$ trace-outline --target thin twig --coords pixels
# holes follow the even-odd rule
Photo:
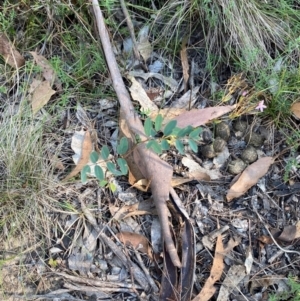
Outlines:
[[[124,0],[120,0],[121,7],[126,19],[126,21],[130,34],[133,44],[133,49],[135,57],[139,62],[140,60],[140,54],[139,54],[137,42],[135,36],[134,27],[132,22],[128,11]]]
[[[138,250],[134,249],[134,252],[139,264],[141,268],[145,274],[154,293],[158,293],[159,291],[159,290],[149,273],[148,269],[145,266],[141,257],[140,252],[139,254]]]
[[[300,255],[300,252],[292,250],[288,250],[281,247],[277,242],[273,236],[269,229],[269,226],[266,224],[265,223],[260,215],[257,211],[256,209],[255,211],[260,220],[264,225],[268,233],[276,246],[282,251],[286,253],[292,253]]]

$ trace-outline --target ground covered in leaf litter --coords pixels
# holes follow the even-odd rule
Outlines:
[[[180,61],[168,62],[159,51],[154,52],[147,38],[147,28],[143,28],[139,36],[138,44],[141,55],[146,62],[147,72],[132,58],[124,54],[132,52],[132,44],[129,38],[116,54],[119,63],[130,67],[125,74],[130,84],[129,90],[137,108],[137,114],[144,118],[162,113],[166,121],[174,118],[183,126],[203,126],[198,153],[191,152],[187,143],[182,156],[174,146],[160,157],[173,166],[173,184],[185,207],[195,232],[196,268],[188,273],[195,277],[192,289],[192,299],[197,300],[252,300],[268,300],[270,292],[288,291],[286,277],[299,275],[299,240],[300,234],[298,197],[300,188],[296,165],[285,171],[286,163],[290,156],[296,156],[289,151],[286,138],[290,133],[285,129],[279,130],[267,119],[260,115],[271,96],[254,90],[243,75],[220,74],[224,78],[223,85],[213,87],[225,95],[218,102],[210,100],[212,84],[203,84],[200,61],[183,46]],[[162,244],[161,227],[149,190],[149,179],[137,179],[132,169],[128,177],[114,177],[106,171],[110,187],[101,188],[98,181],[91,176],[85,184],[79,179],[53,192],[53,197],[65,207],[64,212],[49,212],[54,224],[50,234],[52,243],[46,250],[38,249],[28,253],[23,263],[28,272],[23,282],[27,294],[36,299],[88,300],[157,300],[159,289],[168,290],[170,286],[162,281],[163,262],[168,263]],[[87,130],[91,131],[91,144],[97,150],[107,144],[111,149],[111,153],[115,155],[119,134],[118,101],[102,99],[97,101],[88,109],[84,109],[84,103],[71,110],[57,125],[64,131],[63,149],[57,162],[57,178],[61,180],[68,175],[71,167],[70,157],[75,153],[82,157]],[[33,113],[39,116],[41,108],[50,100],[55,74],[45,58],[32,52],[34,61],[41,69],[42,80],[32,82],[31,87]],[[170,221],[180,254],[184,239],[192,244],[192,238],[182,236],[182,217],[170,201],[169,207],[171,214]],[[20,288],[14,265],[9,265],[4,268],[3,285],[7,294],[23,294],[24,288]],[[178,298],[179,287],[176,278],[178,270],[167,266],[165,270],[174,292],[173,300]],[[126,260],[121,260],[114,248],[118,248]],[[39,102],[41,93],[49,95]],[[137,283],[136,270],[141,272]],[[291,119],[292,125],[297,126],[295,119]],[[54,88],[59,91],[59,82]],[[104,168],[105,164],[97,162]]]

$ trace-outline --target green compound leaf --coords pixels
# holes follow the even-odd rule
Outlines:
[[[155,137],[157,133],[152,127],[151,132],[151,137]]]
[[[117,152],[120,156],[121,155],[125,154],[128,150],[128,139],[126,137],[122,137],[118,146],[117,147]]]
[[[108,169],[113,175],[117,176],[121,176],[122,174],[121,172],[116,169],[116,165],[115,164],[111,162],[107,162],[106,164]]]
[[[91,169],[89,165],[85,165],[81,171],[81,181],[82,183],[86,183],[87,181],[87,173],[90,173],[91,171]]]
[[[202,131],[202,128],[199,127],[195,129],[189,134],[189,137],[197,141],[200,139],[199,135]]]
[[[98,153],[94,151],[90,154],[90,161],[91,159],[92,163],[96,163],[98,161],[99,157]]]
[[[197,143],[193,140],[192,139],[188,139],[188,142],[190,147],[193,152],[197,153],[198,151],[198,147]]]
[[[163,120],[163,116],[160,114],[158,114],[155,119],[155,130],[158,131],[161,129]]]
[[[194,128],[193,127],[189,125],[190,126],[188,126],[184,128],[180,129],[176,136],[176,137],[181,138],[188,135],[192,132]]]
[[[146,136],[149,137],[151,136],[153,127],[152,126],[152,121],[149,117],[145,120],[144,124],[144,128]]]
[[[104,180],[104,174],[103,170],[100,166],[96,165],[94,168],[95,176],[96,174],[97,179],[101,181]]]
[[[99,184],[100,186],[101,187],[105,187],[106,186],[108,182],[106,180],[102,180],[102,182],[101,180]]]
[[[175,146],[177,150],[178,150],[180,154],[184,155],[185,154],[184,150],[184,146],[182,142],[183,141],[177,140],[175,142]]]
[[[101,155],[103,159],[104,160],[106,160],[109,156],[109,152],[110,154],[108,147],[105,145],[104,145],[101,150]]]
[[[152,149],[155,153],[160,154],[162,153],[162,148],[159,143],[155,140],[150,140],[152,141],[149,141],[146,145],[147,148]]]
[[[126,175],[128,172],[128,166],[126,160],[122,158],[118,158],[117,161],[118,164],[123,175]]]
[[[161,142],[161,146],[162,150],[169,150],[170,148],[170,146],[167,140],[163,139]]]
[[[172,121],[168,122],[163,131],[163,132],[165,136],[169,136],[172,132],[174,128],[175,129],[177,122],[176,120],[170,120]]]
[[[178,134],[180,130],[180,128],[176,127],[172,130],[172,131],[171,135],[177,137]]]

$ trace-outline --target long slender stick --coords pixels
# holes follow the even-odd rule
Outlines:
[[[142,173],[149,181],[151,178],[151,189],[153,197],[159,216],[161,222],[164,241],[174,266],[181,267],[181,263],[173,240],[169,226],[168,217],[169,210],[168,210],[166,202],[169,198],[169,194],[171,185],[171,181],[173,170],[171,166],[162,160],[154,153],[146,148],[143,143],[139,143],[136,147],[135,151],[135,156]],[[112,80],[114,89],[117,95],[121,108],[121,113],[124,117],[131,132],[133,137],[138,134],[143,142],[147,139],[147,138],[141,121],[135,112],[128,92],[123,81],[116,59],[114,55],[108,34],[105,25],[102,13],[99,6],[98,0],[90,0],[92,3],[100,38],[105,56]]]

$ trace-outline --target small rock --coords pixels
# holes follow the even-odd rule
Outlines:
[[[258,157],[258,155],[256,149],[251,145],[250,145],[246,147],[246,149],[242,152],[241,157],[246,163],[252,163],[256,161]]]
[[[204,129],[202,133],[202,138],[205,143],[210,143],[212,139],[212,134],[210,130],[208,129]]]
[[[252,145],[255,147],[261,147],[263,145],[264,139],[262,136],[254,132],[250,132],[252,133],[248,133],[245,137],[245,142],[246,140],[247,144]]]
[[[240,173],[246,168],[246,164],[243,160],[239,159],[235,159],[237,160],[233,160],[228,166],[228,170],[230,173],[235,175]]]
[[[216,154],[214,150],[213,144],[209,144],[211,145],[206,145],[202,147],[201,152],[204,157],[209,158],[213,158],[217,155]]]
[[[223,151],[227,144],[225,140],[219,137],[217,137],[213,143],[213,147],[215,152],[218,153],[222,152]]]
[[[239,120],[235,122],[233,126],[234,128],[234,130],[241,132],[243,134],[245,134],[248,126],[247,122]]]
[[[216,125],[215,134],[216,132],[216,137],[219,137],[225,140],[225,141],[229,141],[228,140],[230,136],[230,130],[229,125],[225,122],[221,122]]]

